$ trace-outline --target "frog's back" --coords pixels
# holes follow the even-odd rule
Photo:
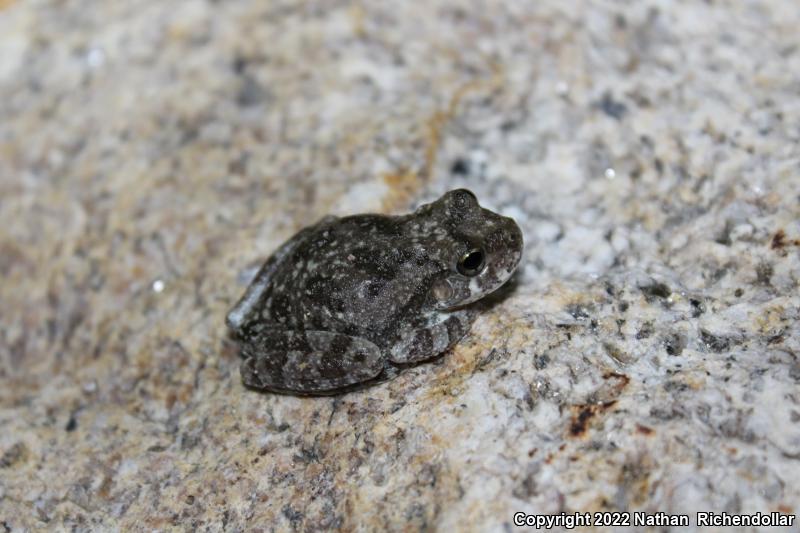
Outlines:
[[[263,301],[264,319],[291,329],[314,329],[352,334],[366,334],[380,331],[414,294],[409,294],[409,285],[415,284],[404,271],[413,256],[408,250],[398,223],[398,218],[378,215],[358,215],[339,219],[329,224],[314,229],[284,260],[273,276]]]

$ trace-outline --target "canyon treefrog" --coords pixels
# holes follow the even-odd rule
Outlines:
[[[476,312],[469,305],[500,287],[513,274],[520,260],[523,247],[522,233],[515,221],[480,207],[474,193],[463,189],[449,191],[439,199],[401,217],[367,214],[340,218],[328,217],[294,235],[266,261],[238,303],[227,315],[227,323],[241,341],[241,375],[246,386],[270,391],[303,394],[330,394],[344,391],[356,385],[396,375],[401,367],[429,359],[447,350],[468,331]]]

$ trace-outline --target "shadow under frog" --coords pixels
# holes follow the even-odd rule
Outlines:
[[[515,272],[523,251],[523,235],[514,220],[480,207],[472,191],[456,189],[404,216],[365,214],[340,218],[328,217],[294,235],[265,262],[241,298],[227,315],[227,324],[241,345],[241,374],[244,384],[255,389],[302,395],[326,395],[344,392],[396,376],[402,368],[436,357],[450,348],[467,333],[480,308],[475,303],[500,288]]]

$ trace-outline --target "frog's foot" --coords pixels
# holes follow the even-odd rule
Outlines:
[[[467,309],[441,314],[440,319],[430,324],[418,327],[401,327],[399,338],[388,350],[388,357],[391,362],[399,364],[417,363],[438,355],[447,350],[462,338],[469,330],[471,324],[475,317],[474,311]]]
[[[340,389],[375,378],[383,369],[383,359],[377,346],[366,339],[323,331],[269,330],[259,333],[241,346],[243,359],[240,369],[243,382],[249,387],[280,392],[288,392],[306,394],[322,394],[335,392]]]

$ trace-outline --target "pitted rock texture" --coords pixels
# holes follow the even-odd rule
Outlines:
[[[800,293],[800,109],[797,105],[800,13],[794,0],[740,2],[468,2],[143,2],[0,1],[0,372],[0,525],[7,529],[271,531],[337,529],[506,531],[516,511],[547,513],[602,510],[770,512],[800,511]],[[518,220],[527,243],[519,274],[484,310],[465,339],[436,363],[415,367],[390,382],[339,397],[320,399],[258,394],[240,385],[237,354],[223,319],[257,267],[286,237],[327,214],[401,213],[456,187],[469,187],[487,207]]]

